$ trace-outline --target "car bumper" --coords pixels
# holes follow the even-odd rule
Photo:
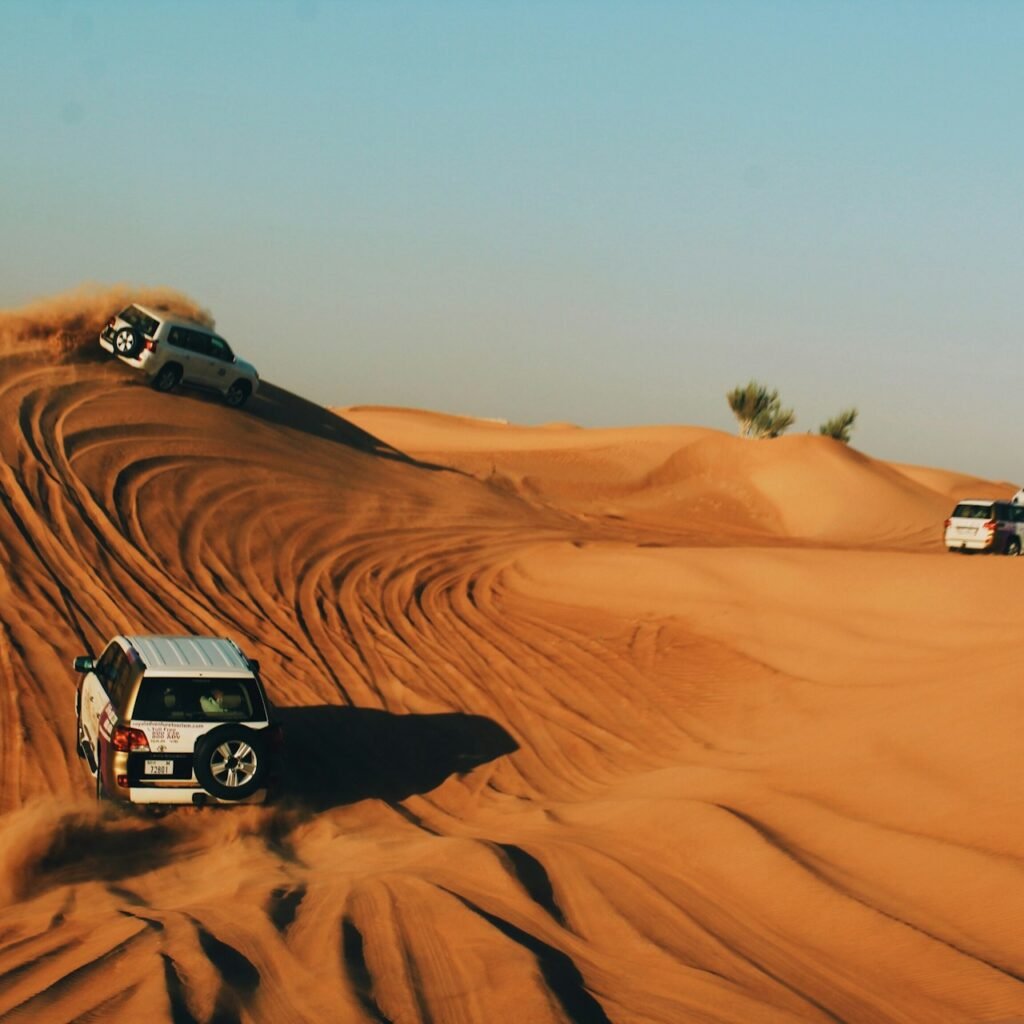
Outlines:
[[[246,804],[261,804],[267,801],[267,788],[259,789],[244,799],[232,800],[218,798],[199,787],[166,787],[146,786],[144,787],[129,787],[122,798],[134,804],[191,805],[195,804],[208,805],[223,805],[228,806]]]
[[[244,798],[235,800],[216,797],[200,786],[193,773],[191,755],[171,754],[167,756],[178,762],[177,777],[157,778],[142,777],[142,764],[153,755],[148,752],[136,752],[111,751],[104,762],[103,785],[105,795],[112,801],[135,804],[186,805],[216,805],[261,804],[267,801],[268,785],[273,785],[274,776],[262,787]]]
[[[946,538],[946,547],[951,551],[989,551],[994,549],[994,544],[992,540],[957,538]]]
[[[117,356],[121,361],[132,367],[145,370],[152,357],[152,353],[148,350],[144,349],[138,356],[129,358],[124,356]],[[99,335],[99,346],[111,355],[117,355],[114,347],[112,331],[108,336],[109,328]]]

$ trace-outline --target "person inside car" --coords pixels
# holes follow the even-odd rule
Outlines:
[[[205,713],[222,714],[227,712],[227,708],[224,704],[224,691],[218,687],[214,687],[209,694],[204,694],[200,699],[201,710]]]

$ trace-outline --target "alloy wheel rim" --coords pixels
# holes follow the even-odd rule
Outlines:
[[[225,741],[215,749],[210,757],[210,769],[215,780],[228,787],[235,788],[245,785],[255,776],[257,765],[256,753],[248,743],[240,740]]]

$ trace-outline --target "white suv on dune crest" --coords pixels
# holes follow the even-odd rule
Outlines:
[[[99,345],[128,365],[143,372],[157,391],[169,391],[182,384],[219,393],[230,407],[241,407],[259,388],[259,375],[252,365],[234,355],[226,341],[206,326],[161,310],[135,304],[127,307],[110,319],[99,336]]]
[[[267,700],[259,676],[259,664],[247,658],[232,640],[212,636],[115,636],[97,660],[88,654],[74,659],[74,669],[82,674],[76,694],[77,748],[95,778],[96,796],[124,802],[151,804],[263,803],[274,754],[281,742],[280,728],[269,721]]]

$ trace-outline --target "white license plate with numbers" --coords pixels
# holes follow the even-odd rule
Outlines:
[[[144,774],[149,775],[170,776],[173,772],[173,762],[170,760],[146,760],[145,765]]]

